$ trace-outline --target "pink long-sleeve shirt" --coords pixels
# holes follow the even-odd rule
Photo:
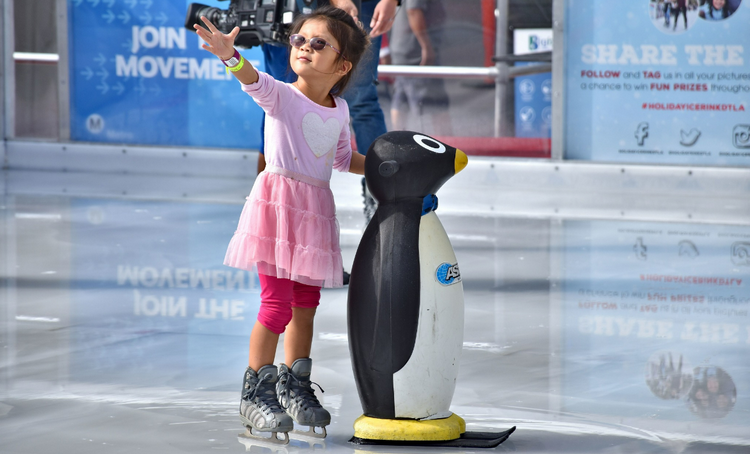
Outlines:
[[[352,153],[349,125],[349,111],[347,103],[342,98],[334,97],[335,107],[330,108],[319,105],[308,98],[293,85],[274,80],[269,74],[258,71],[259,81],[249,85],[242,84],[242,90],[249,94],[267,114],[265,126],[265,158],[267,165],[274,166],[324,181],[330,181],[333,167],[342,172],[349,172]]]

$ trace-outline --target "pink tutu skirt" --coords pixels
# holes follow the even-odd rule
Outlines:
[[[291,280],[308,285],[324,287],[343,287],[343,273],[342,258],[339,243],[339,228],[335,213],[335,205],[332,193],[327,182],[273,167],[269,168],[258,176],[241,214],[237,229],[231,240],[223,264],[250,271],[256,265],[258,273]]]

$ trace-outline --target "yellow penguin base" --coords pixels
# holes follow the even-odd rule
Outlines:
[[[453,414],[447,418],[431,420],[383,419],[361,416],[354,422],[354,437],[369,440],[392,441],[403,441],[412,442],[417,441],[428,442],[456,440],[466,431],[465,421],[459,416]]]
[[[466,432],[466,425],[464,420],[453,413],[449,418],[433,420],[407,420],[383,419],[361,416],[354,423],[355,435],[348,441],[356,445],[386,445],[461,448],[493,448],[504,442],[515,431],[515,427],[499,432]]]

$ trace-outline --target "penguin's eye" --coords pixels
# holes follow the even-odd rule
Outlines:
[[[414,135],[413,137],[414,141],[422,147],[432,152],[437,153],[445,153],[446,149],[445,145],[429,137],[422,135]]]

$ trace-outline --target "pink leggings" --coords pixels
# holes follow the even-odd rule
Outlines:
[[[315,308],[319,305],[321,288],[316,286],[310,286],[287,279],[281,279],[267,275],[259,274],[261,289],[261,304],[257,320],[265,327],[277,335],[284,332],[293,315],[292,307],[309,308]]]

